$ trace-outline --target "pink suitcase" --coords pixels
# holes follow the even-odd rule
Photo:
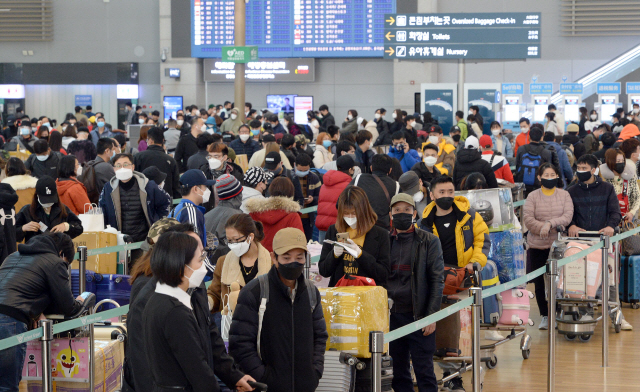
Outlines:
[[[585,266],[584,258],[577,260],[566,265],[560,269],[558,281],[558,288],[564,291],[563,296],[566,298],[586,298],[595,298],[597,290],[601,283],[602,265],[602,249],[598,249],[587,256],[587,261]],[[592,246],[588,243],[576,242],[572,241],[567,244],[563,257],[568,257]],[[585,291],[585,280],[586,282],[586,294]]]
[[[532,321],[529,317],[530,309],[530,301],[534,296],[534,294],[524,289],[514,289],[501,292],[498,297],[502,311],[498,324],[506,325],[524,325],[526,322],[530,325],[534,325]]]

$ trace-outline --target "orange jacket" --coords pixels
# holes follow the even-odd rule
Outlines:
[[[640,135],[640,131],[636,125],[634,124],[627,124],[622,130],[619,137],[618,141],[623,141],[631,138]]]
[[[61,202],[69,208],[75,215],[84,214],[84,206],[86,203],[90,203],[86,188],[83,184],[74,178],[62,180],[56,180],[57,189]]]
[[[524,145],[529,144],[530,140],[529,139],[529,132],[525,133],[520,133],[516,138],[515,146],[514,151],[514,156],[517,155],[517,150],[518,152],[519,147]]]

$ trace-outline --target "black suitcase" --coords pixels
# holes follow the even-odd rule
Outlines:
[[[357,358],[366,365],[365,369],[356,372],[355,388],[355,392],[371,392],[373,389],[371,381],[371,359]],[[393,361],[390,355],[382,355],[382,367],[381,371],[382,375],[382,386],[381,390],[384,392],[389,392],[393,391],[392,387],[393,375]]]

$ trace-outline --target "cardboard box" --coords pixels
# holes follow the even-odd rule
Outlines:
[[[117,235],[113,233],[103,232],[86,232],[72,240],[76,248],[79,246],[86,246],[89,250],[114,246],[118,245]],[[94,256],[89,256],[86,265],[86,269],[92,271],[103,274],[117,274],[118,252],[116,252]],[[70,265],[74,269],[79,269],[77,260]]]
[[[347,352],[360,358],[370,358],[369,345],[369,331],[378,331],[389,332],[389,315],[387,291],[382,287],[376,286],[374,287],[347,287],[319,289],[322,297],[321,301],[329,338],[327,344],[327,350],[334,349]],[[388,352],[388,344],[385,344],[383,352]]]

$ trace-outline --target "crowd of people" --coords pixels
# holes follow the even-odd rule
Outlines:
[[[250,102],[239,108],[227,102],[202,109],[192,104],[162,125],[159,112],[147,113],[127,102],[127,124],[148,125],[137,140],[128,140],[126,132],[106,123],[105,114],[78,107],[59,125],[47,117],[29,118],[20,107],[2,131],[0,150],[25,154],[23,158],[0,155],[0,210],[3,228],[0,237],[0,340],[26,331],[45,313],[73,314],[83,300],[72,296],[67,268],[74,255],[72,239],[84,233],[79,215],[99,206],[107,224],[147,247],[133,252],[125,389],[136,391],[159,389],[215,390],[226,385],[241,391],[252,390],[249,381],[265,382],[272,391],[314,391],[322,375],[327,332],[317,289],[303,278],[303,269],[309,254],[309,240],[322,244],[318,268],[332,288],[351,275],[366,278],[385,288],[393,302],[390,312],[390,329],[400,328],[448,306],[443,302],[444,270],[486,265],[490,245],[489,226],[466,198],[455,191],[511,187],[517,182],[525,184],[524,227],[527,234],[527,257],[534,269],[544,265],[558,227],[564,226],[573,237],[582,231],[597,231],[610,236],[622,221],[633,221],[640,208],[638,165],[640,154],[639,107],[613,115],[613,127],[582,109],[582,121],[566,125],[561,113],[551,104],[544,125],[521,118],[518,134],[494,121],[489,126],[490,134],[482,134],[484,120],[478,107],[455,113],[456,124],[445,132],[429,112],[411,114],[396,108],[388,120],[382,107],[368,121],[350,109],[340,127],[326,104],[307,114],[307,124],[296,124],[292,118],[254,109]],[[438,391],[433,360],[441,330],[435,323],[391,343],[395,391],[413,391],[412,363],[419,391]],[[17,390],[26,346],[20,345],[5,351],[0,360],[0,389]],[[549,328],[542,276],[533,281],[542,319],[539,329]],[[465,391],[460,376],[446,383],[451,391]],[[445,377],[453,370],[443,364]],[[228,340],[228,354],[220,334]],[[213,280],[207,290],[203,280]],[[622,329],[633,329],[625,320]]]

